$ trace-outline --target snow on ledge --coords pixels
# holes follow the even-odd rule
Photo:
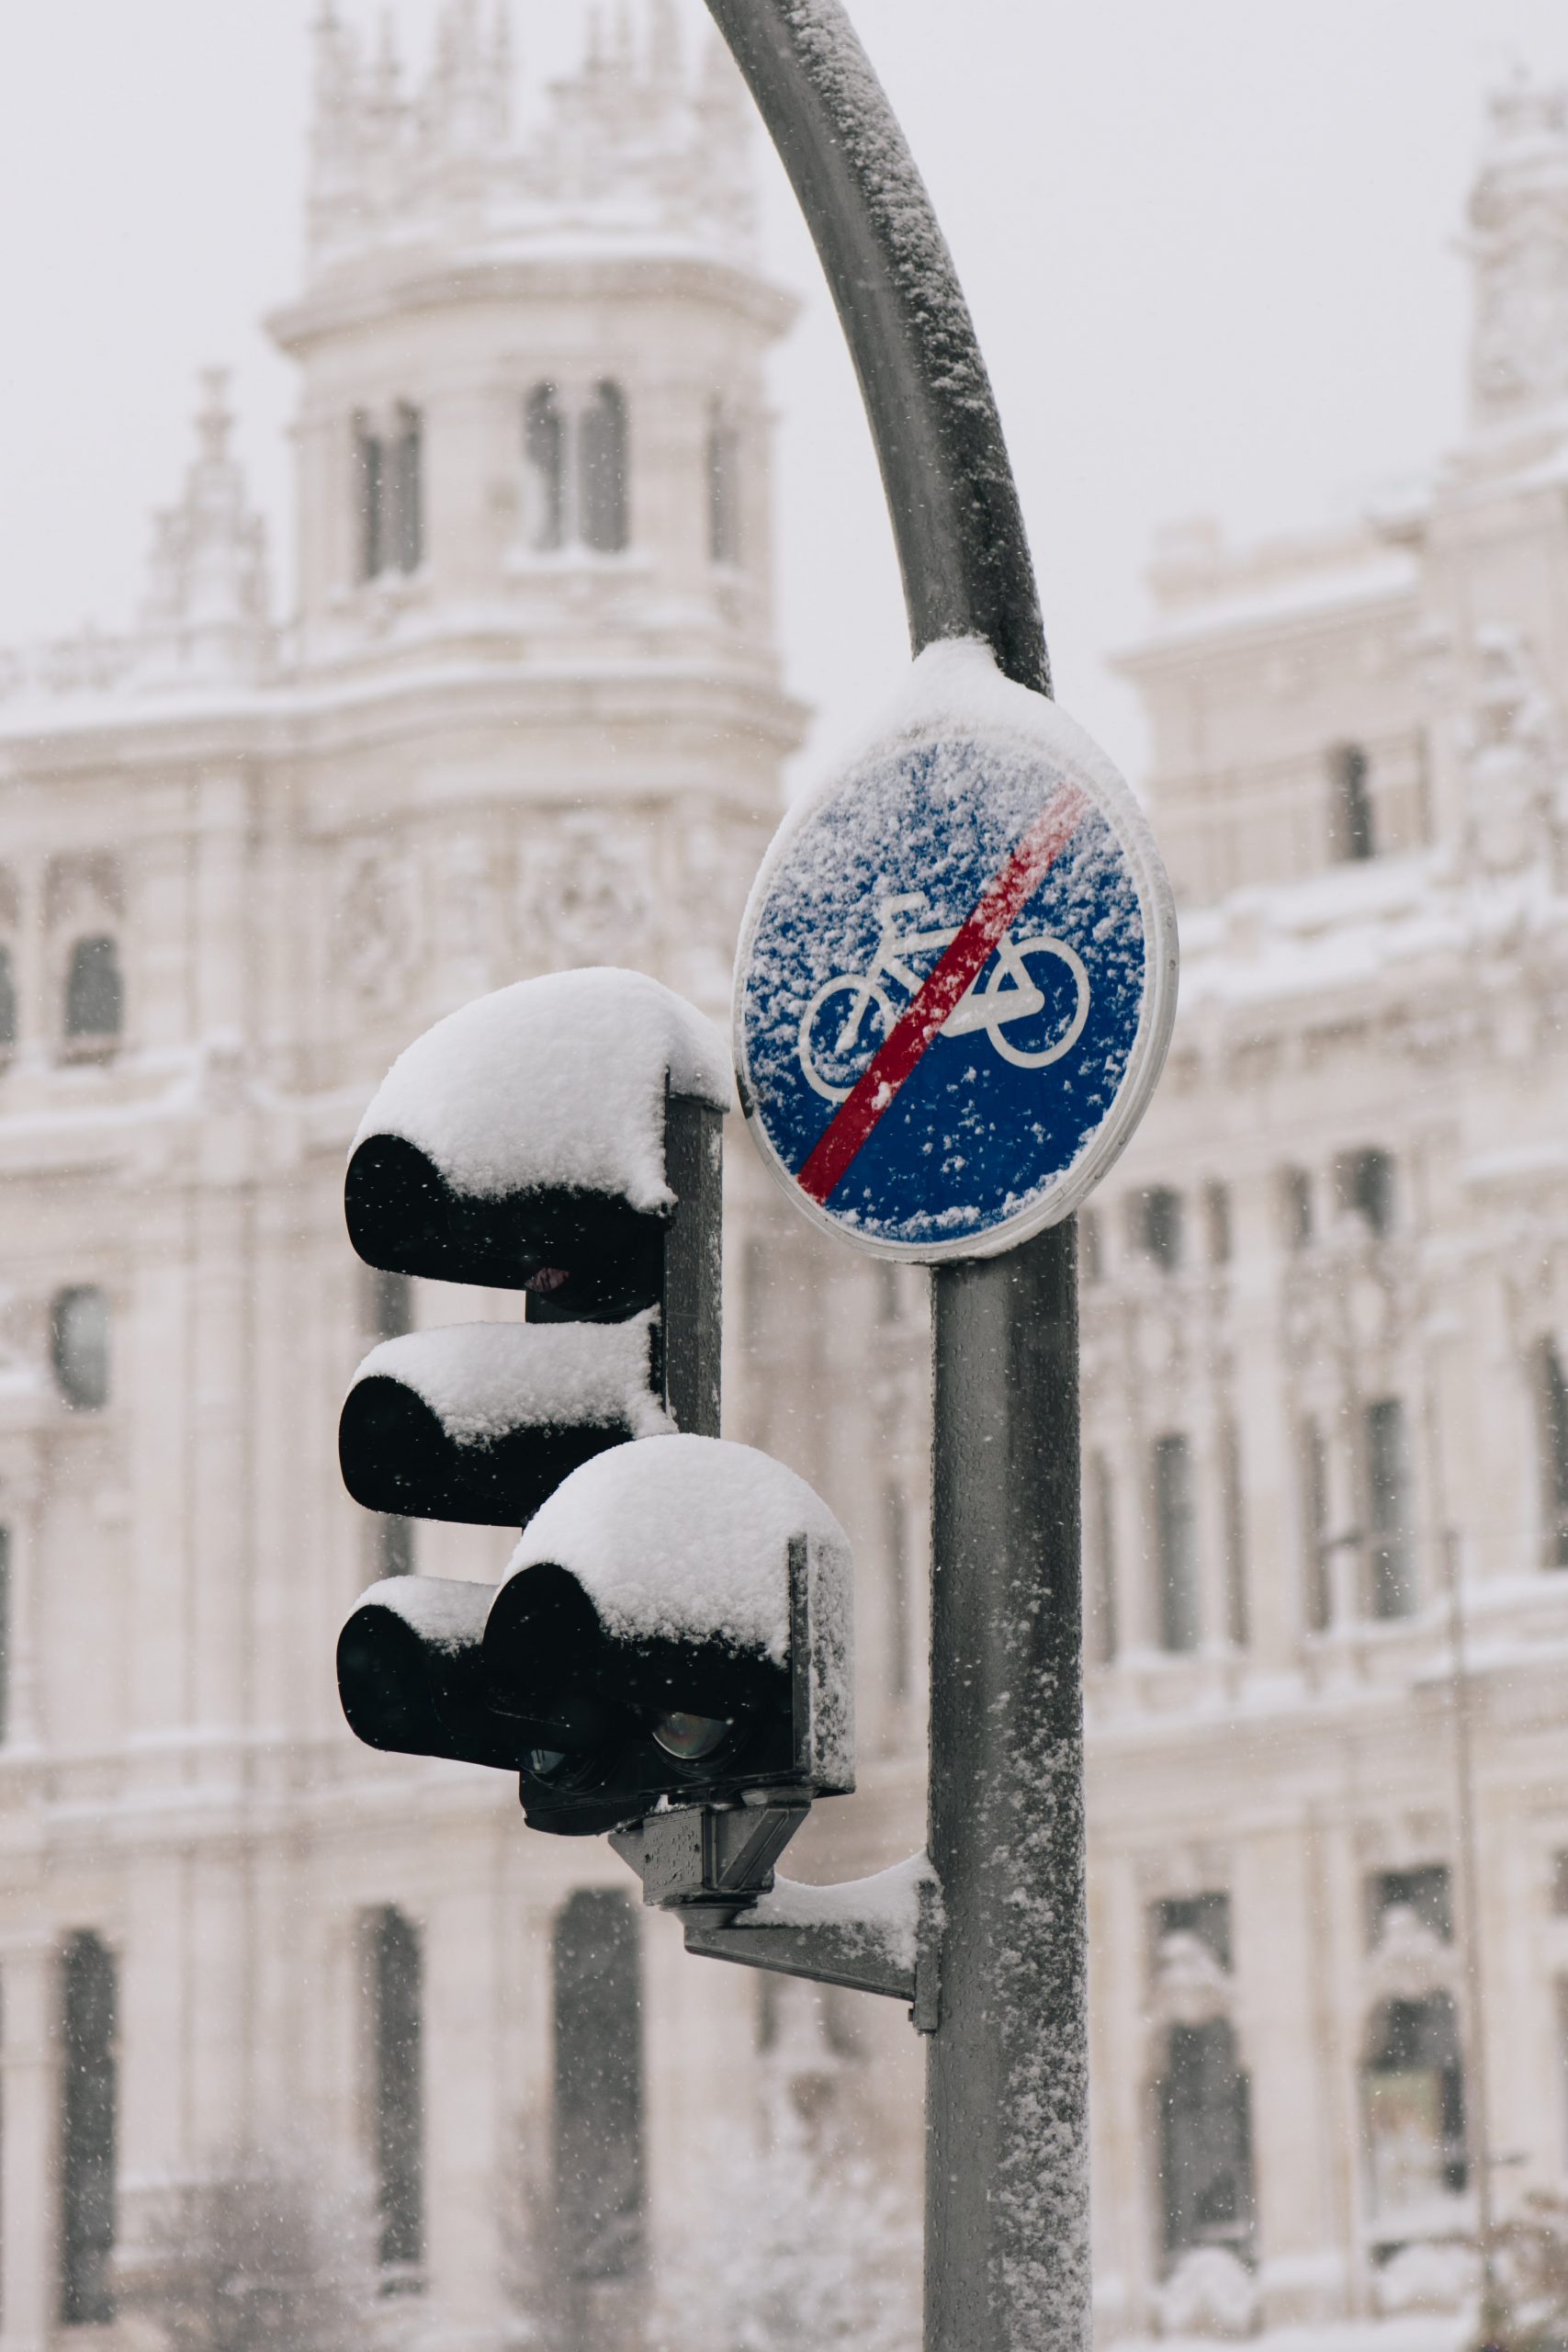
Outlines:
[[[669,1208],[672,1198],[664,1181],[665,1090],[695,1097],[724,1111],[732,1102],[728,1054],[717,1029],[683,1000],[648,975],[599,966],[520,982],[476,1001],[438,1023],[406,1049],[384,1079],[355,1134],[353,1149],[376,1134],[399,1136],[424,1153],[460,1196],[492,1199],[517,1191],[582,1190],[621,1195],[640,1212]]]
[[[867,1879],[818,1886],[778,1877],[772,1891],[730,1923],[735,1930],[755,1928],[833,1928],[856,1947],[884,1956],[894,1965],[913,1973],[918,1955],[921,1889],[937,1886],[936,1873],[923,1851]]]
[[[479,1645],[497,1587],[472,1579],[403,1576],[380,1580],[355,1597],[350,1615],[368,1606],[378,1606],[401,1619],[435,1649],[452,1656]]]

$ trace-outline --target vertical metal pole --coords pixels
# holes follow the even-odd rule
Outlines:
[[[935,1278],[935,1400],[930,1850],[942,1884],[942,2016],[928,2058],[926,2352],[1083,2352],[1090,2331],[1075,1229],[1066,1224],[998,1258],[941,1268]],[[863,389],[897,547],[914,650],[945,638],[985,638],[1007,676],[1049,694],[1049,667],[1027,541],[994,400],[953,263],[901,131],[839,0],[707,0],[789,172],[819,254]]]
[[[930,1850],[943,1889],[942,2019],[928,2057],[926,2338],[929,2352],[1078,2352],[1089,2342],[1089,2270],[1075,1228],[1066,1224],[996,1260],[939,1268],[935,1277],[935,1424]]]

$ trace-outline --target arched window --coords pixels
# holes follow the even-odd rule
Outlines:
[[[1416,1606],[1407,1430],[1403,1402],[1393,1398],[1378,1400],[1366,1408],[1364,1425],[1366,1493],[1371,1540],[1369,1560],[1371,1614],[1382,1621],[1410,1616]]]
[[[115,1958],[94,1932],[85,1930],[71,1937],[62,1953],[60,2199],[61,2319],[65,2324],[103,2324],[115,2317],[110,2269],[116,2237],[116,2188],[118,2120],[118,1987]]]
[[[67,966],[63,1012],[64,1035],[68,1046],[101,1048],[119,1039],[123,1015],[123,990],[117,941],[110,933],[98,933],[76,940],[71,949]]]
[[[1157,2087],[1160,2143],[1159,2162],[1166,2256],[1172,2259],[1198,2247],[1222,2246],[1245,2257],[1250,2247],[1254,2211],[1248,2081],[1237,2064],[1233,2029],[1224,2018],[1195,2025],[1170,2028],[1164,2076]]]
[[[1173,1271],[1180,1262],[1183,1252],[1183,1204],[1180,1193],[1168,1186],[1150,1187],[1140,1196],[1142,1240],[1145,1253],[1165,1271]]]
[[[1380,1238],[1387,1236],[1393,1227],[1395,1205],[1395,1167],[1392,1155],[1380,1148],[1366,1148],[1343,1156],[1337,1170],[1339,1195],[1345,1207],[1360,1218],[1370,1231]]]
[[[1543,1561],[1549,1566],[1568,1566],[1568,1385],[1556,1346],[1549,1340],[1541,1340],[1537,1349],[1534,1367],[1536,1400],[1538,1454],[1543,1535]]]
[[[525,530],[528,546],[536,552],[557,551],[565,541],[565,423],[555,384],[543,382],[531,389],[525,406],[524,449],[526,475]]]
[[[362,412],[354,418],[354,478],[355,515],[358,530],[358,571],[361,581],[370,581],[380,574],[385,563],[383,531],[384,449],[380,436],[372,431]]]
[[[619,552],[627,545],[627,426],[625,397],[617,384],[604,379],[596,385],[582,412],[580,424],[579,467],[580,536],[584,546],[599,553]]]
[[[645,2172],[639,1925],[637,1911],[619,1889],[582,1889],[570,1896],[558,1916],[553,1940],[554,2054],[553,2163],[558,2255],[574,2300],[588,2306],[596,2286],[637,2276],[644,2267]]]
[[[18,1035],[18,1004],[13,959],[10,948],[0,943],[0,1059],[15,1049]]]
[[[1429,2226],[1434,2204],[1463,2193],[1467,2184],[1463,2071],[1454,2007],[1449,1995],[1438,1990],[1421,1999],[1391,1999],[1382,2007],[1373,2020],[1363,2081],[1369,2194],[1372,2218],[1382,2229],[1397,2229],[1404,2221],[1424,2217]]]
[[[1353,742],[1336,746],[1329,757],[1331,793],[1330,841],[1334,856],[1345,862],[1359,862],[1371,859],[1376,850],[1373,806],[1370,790],[1368,756],[1363,747]]]
[[[738,432],[720,404],[715,401],[710,411],[706,445],[706,472],[709,559],[716,564],[734,565],[739,562],[741,549],[739,502],[739,447]]]
[[[1184,1653],[1197,1649],[1199,1635],[1197,1530],[1190,1448],[1186,1435],[1173,1434],[1161,1437],[1155,1443],[1153,1471],[1159,1645],[1168,1652]]]
[[[107,1295],[96,1285],[76,1285],[57,1292],[51,1306],[51,1338],[52,1365],[62,1396],[73,1410],[99,1410],[108,1402],[110,1381],[110,1316]]]
[[[354,471],[355,513],[358,530],[358,566],[360,580],[368,582],[394,570],[409,574],[418,568],[423,554],[423,413],[417,407],[400,401],[389,435],[375,429],[365,413],[356,413],[354,421]]]
[[[372,1913],[364,1924],[369,2063],[370,2141],[378,2225],[378,2255],[385,2293],[418,2290],[424,2254],[424,2177],[423,1956],[418,1930],[400,1910],[390,1906]]]

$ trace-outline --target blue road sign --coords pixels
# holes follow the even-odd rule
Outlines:
[[[922,1260],[991,1254],[1070,1213],[1126,1143],[1157,1079],[1175,1009],[1176,928],[1168,883],[1148,828],[1115,770],[1062,712],[993,675],[980,724],[964,710],[899,726],[786,820],[765,859],[747,913],[738,970],[735,1030],[742,1102],[768,1164],[811,1217],[874,1253]]]

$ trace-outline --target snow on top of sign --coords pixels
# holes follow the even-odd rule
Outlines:
[[[732,1088],[724,1044],[711,1023],[663,985],[640,972],[600,967],[558,973],[514,984],[465,1006],[424,1033],[395,1062],[359,1124],[354,1148],[374,1134],[398,1136],[425,1153],[458,1194],[489,1199],[520,1190],[582,1189],[620,1193],[640,1211],[668,1207],[663,1146],[666,1088],[728,1109]]]
[[[656,1442],[616,1446],[574,1471],[531,1521],[509,1564],[508,1574],[547,1561],[564,1566],[581,1583],[607,1630],[620,1638],[716,1641],[783,1662],[788,1654],[790,1629],[788,1549],[791,1538],[804,1534],[825,1564],[839,1571],[814,1579],[817,1640],[847,1655],[850,1559],[847,1538],[826,1505],[796,1474],[754,1449],[726,1441],[678,1434]],[[819,1622],[834,1595],[841,1623]]]
[[[735,1918],[733,1927],[832,1928],[863,1948],[883,1952],[895,1965],[913,1972],[917,1962],[921,1890],[937,1884],[935,1871],[923,1851],[869,1878],[838,1884],[816,1885],[777,1877],[773,1890]]]
[[[618,1324],[463,1324],[395,1337],[377,1345],[358,1366],[352,1385],[378,1375],[395,1380],[423,1399],[455,1443],[471,1445],[489,1443],[521,1427],[620,1422],[633,1437],[668,1434],[672,1426],[650,1389],[650,1345],[657,1310],[650,1309]]]
[[[489,1583],[449,1577],[400,1577],[380,1580],[360,1595],[354,1604],[355,1611],[377,1605],[396,1615],[437,1649],[452,1656],[479,1643],[497,1589]]]

